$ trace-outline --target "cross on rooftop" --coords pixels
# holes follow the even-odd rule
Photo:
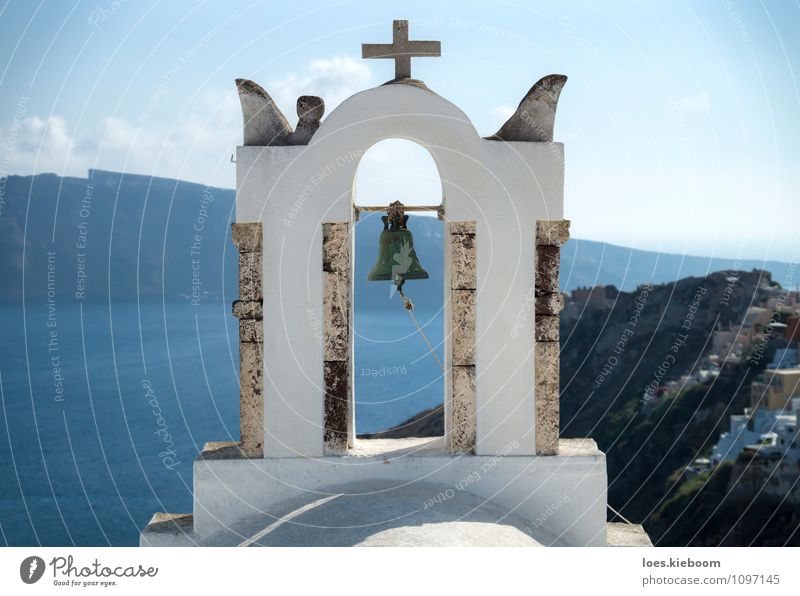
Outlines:
[[[408,40],[408,20],[393,20],[393,44],[362,44],[362,59],[395,59],[395,79],[411,78],[411,57],[436,57],[441,56],[441,45],[439,41],[422,41],[418,40],[412,41]]]

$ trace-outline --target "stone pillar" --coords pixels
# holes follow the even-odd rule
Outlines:
[[[476,252],[476,244],[475,240],[476,226],[475,221],[454,221],[449,223],[449,238],[451,277],[450,289],[451,321],[451,397],[448,411],[448,444],[451,452],[458,453],[474,452],[476,439],[475,337]]]
[[[352,444],[349,427],[351,407],[350,348],[350,273],[351,269],[349,227],[347,222],[323,222],[323,268],[324,284],[323,307],[323,357],[325,393],[324,412],[324,442],[327,453],[345,453]]]
[[[262,224],[258,222],[232,224],[232,239],[239,251],[239,299],[233,303],[233,313],[239,320],[240,382],[240,449],[245,456],[255,458],[263,457],[264,423],[263,368],[263,328],[262,257]]]
[[[536,224],[535,289],[535,393],[536,415],[535,420],[536,454],[541,455],[558,455],[560,423],[559,418],[560,386],[559,375],[560,371],[559,314],[563,306],[563,297],[559,290],[559,278],[560,246],[569,239],[569,220],[538,220]]]

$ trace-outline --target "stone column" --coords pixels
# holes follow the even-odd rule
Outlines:
[[[351,269],[349,227],[348,222],[325,222],[323,226],[323,268],[324,284],[323,307],[323,336],[325,400],[324,405],[324,440],[326,452],[343,453],[353,444],[349,431],[351,382],[350,373],[350,273]]]
[[[448,411],[449,447],[453,453],[474,452],[476,439],[475,340],[476,249],[475,234],[477,224],[473,221],[454,221],[449,223],[449,238],[451,276],[450,293],[451,317],[451,375],[451,397]]]
[[[239,251],[239,299],[233,303],[233,313],[239,320],[240,382],[240,449],[245,456],[253,458],[263,457],[264,422],[263,382],[263,328],[262,257],[262,224],[258,222],[232,224],[232,239]]]
[[[560,246],[569,239],[569,220],[538,220],[536,224],[535,291],[535,393],[536,415],[535,420],[536,454],[541,455],[557,455],[558,451],[560,424],[559,419],[560,386],[559,375],[560,371],[559,314],[563,306],[563,297],[559,290],[559,278]]]

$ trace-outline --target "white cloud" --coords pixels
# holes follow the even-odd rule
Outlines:
[[[507,104],[505,104],[494,108],[491,112],[491,116],[489,123],[492,132],[498,130],[516,111],[516,109]]]
[[[224,101],[217,93],[209,93],[219,102],[214,109],[202,105],[178,118],[173,128],[140,126],[122,117],[105,117],[94,127],[76,132],[69,127],[63,117],[57,115],[46,118],[31,115],[22,121],[14,150],[9,153],[8,172],[23,174],[53,172],[62,175],[84,177],[90,168],[96,168],[172,177],[230,187],[234,180],[233,168],[229,164],[229,157],[241,137],[241,117],[235,92],[230,92]],[[208,96],[200,103],[205,104]]]
[[[710,98],[707,92],[701,92],[694,95],[684,97],[677,100],[677,107],[682,110],[687,111],[707,111],[710,107]]]
[[[346,56],[327,59],[317,59],[310,62],[307,75],[301,76],[293,75],[269,82],[266,89],[290,121],[296,117],[296,99],[301,95],[316,95],[322,97],[326,105],[326,113],[330,113],[338,104],[351,95],[365,88],[370,81],[371,75],[370,69],[363,62]]]
[[[71,150],[72,142],[68,134],[65,119],[56,116],[46,119],[33,116],[24,119],[19,130],[19,149],[28,151],[37,150],[41,147],[59,153],[65,153]]]
[[[12,132],[3,136],[4,141],[3,146],[8,146],[12,148],[6,155],[8,160],[7,171],[13,173],[19,171],[17,162],[21,159],[27,163],[23,167],[23,172],[32,171],[37,161],[47,165],[51,171],[68,162],[73,151],[73,140],[68,131],[65,119],[57,116],[46,118],[41,118],[37,116],[28,116],[21,120],[18,127]]]
[[[516,110],[512,107],[506,104],[504,104],[495,108],[492,112],[492,117],[499,121],[502,121],[501,124],[503,123],[514,114]]]
[[[106,116],[96,124],[77,130],[60,115],[45,117],[31,115],[24,118],[16,129],[0,131],[0,146],[6,146],[6,142],[13,136],[13,148],[5,157],[8,172],[19,174],[54,172],[60,175],[85,177],[89,168],[123,171],[175,178],[232,188],[235,182],[234,167],[229,161],[235,146],[241,143],[242,131],[241,110],[236,92],[233,88],[226,90],[206,90],[185,105],[176,105],[172,126],[156,125],[148,118],[140,124],[133,120],[116,116]],[[368,67],[349,57],[335,57],[330,59],[314,59],[303,76],[292,75],[266,84],[267,89],[292,123],[296,120],[295,103],[298,96],[305,94],[319,95],[325,100],[327,114],[342,101],[369,83],[370,73]]]

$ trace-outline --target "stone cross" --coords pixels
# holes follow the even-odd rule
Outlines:
[[[409,41],[408,36],[408,20],[393,20],[393,44],[362,44],[362,59],[395,59],[395,79],[411,78],[411,57],[441,57],[441,46],[439,41]]]

